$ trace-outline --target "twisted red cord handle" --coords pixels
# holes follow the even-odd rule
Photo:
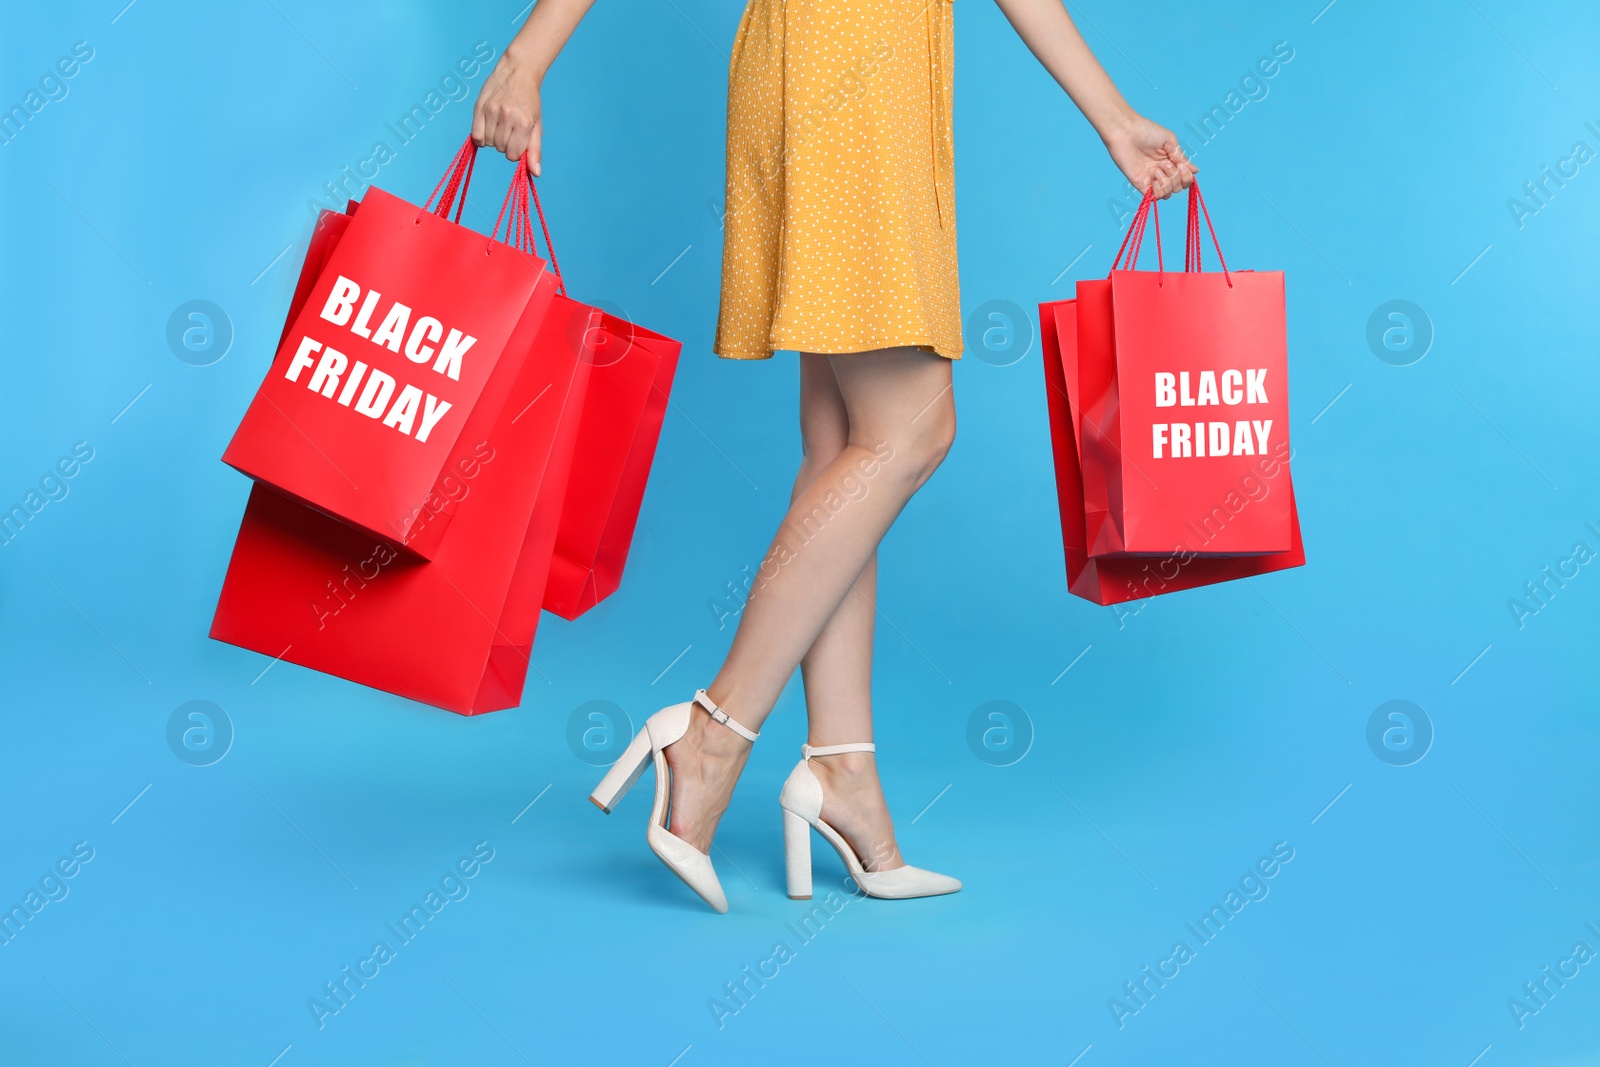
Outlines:
[[[1138,242],[1134,241],[1136,234],[1142,235],[1146,215],[1152,201],[1152,196],[1148,191],[1141,201],[1112,265],[1112,271],[1116,270],[1122,262],[1124,254],[1133,243],[1134,255],[1137,256]],[[1130,270],[1132,262],[1130,259]]]
[[[499,236],[502,221],[508,222],[505,243],[516,247],[515,236],[518,205],[526,200],[525,173],[519,170],[515,175],[490,232],[489,238],[491,245]],[[508,221],[507,216],[508,209],[511,213]]]
[[[470,185],[476,158],[476,151],[468,156],[468,163],[462,183],[460,200],[456,208],[453,221],[460,223],[462,213],[466,204],[466,188]]]
[[[527,182],[533,204],[538,216],[551,266],[558,280],[558,294],[566,295],[564,280],[555,255],[548,227],[536,189],[531,180]],[[527,171],[527,156],[525,152],[518,164],[525,175]],[[529,240],[531,251],[532,239],[530,226]]]
[[[1153,218],[1156,230],[1156,244],[1158,259],[1158,271],[1164,272],[1164,259],[1161,244],[1158,212],[1152,189],[1146,192],[1112,267],[1113,272],[1121,264],[1124,251],[1128,253],[1127,269],[1131,270],[1135,268],[1148,222]]]
[[[1186,271],[1198,272],[1202,270],[1198,237],[1198,225],[1197,202],[1192,192],[1188,199],[1186,215],[1185,266]]]
[[[566,290],[537,191],[528,174],[528,154],[524,153],[489,236],[492,242],[498,237],[502,223],[506,224],[505,243],[533,255],[538,255],[528,207],[530,197],[537,214],[551,266],[558,280],[558,292],[565,296]],[[469,137],[458,151],[445,175],[435,187],[423,209],[448,218],[451,207],[455,208],[454,221],[459,222],[464,209],[479,146]]]
[[[1198,204],[1200,211],[1203,215],[1229,288],[1232,288],[1231,275],[1228,269],[1206,206],[1197,181],[1191,184],[1190,194],[1191,210],[1194,204]],[[1196,243],[1196,261],[1198,265],[1200,242],[1197,238]],[[1198,220],[1193,228],[1198,239]]]
[[[1197,181],[1191,184],[1187,208],[1184,271],[1189,272],[1202,272],[1202,256],[1203,246],[1200,230],[1200,218],[1204,218],[1228,286],[1232,288],[1231,273],[1228,268]],[[1152,191],[1147,191],[1138,208],[1110,269],[1115,270],[1122,266],[1125,253],[1127,257],[1126,269],[1134,270],[1150,218],[1154,217],[1158,260],[1158,273],[1165,273],[1160,241],[1159,212]]]
[[[424,209],[432,212],[441,217],[446,217],[457,190],[470,180],[470,169],[475,156],[475,147],[469,138],[457,152],[445,174],[425,202]],[[440,195],[442,188],[445,194],[435,206],[435,198]]]

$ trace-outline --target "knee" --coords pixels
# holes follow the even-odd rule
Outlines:
[[[893,452],[883,460],[885,467],[898,472],[914,488],[920,487],[942,463],[953,445],[956,431],[956,415],[953,401],[948,393],[923,411],[901,431],[888,437],[886,444]]]
[[[827,466],[843,452],[850,442],[847,432],[821,432],[809,431],[802,433],[802,463],[806,466],[819,470]]]
[[[848,435],[843,432],[816,431],[802,429],[802,457],[796,479],[795,490],[796,495],[819,474],[837,459],[849,445]]]

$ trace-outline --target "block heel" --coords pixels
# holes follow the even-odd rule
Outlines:
[[[621,757],[613,764],[589,798],[601,811],[609,814],[617,804],[640,778],[651,760],[652,749],[648,730],[641,728],[629,744]]]
[[[812,867],[810,843],[811,827],[803,817],[787,810],[782,810],[787,881],[787,892],[790,899],[805,900],[812,898]]]

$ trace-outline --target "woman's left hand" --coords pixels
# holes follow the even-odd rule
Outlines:
[[[1141,116],[1134,116],[1130,121],[1105,139],[1106,146],[1113,160],[1132,185],[1142,193],[1153,189],[1157,199],[1165,199],[1192,184],[1198,168],[1189,162],[1171,131]]]

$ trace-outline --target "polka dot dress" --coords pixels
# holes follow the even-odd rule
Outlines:
[[[748,0],[731,56],[727,144],[727,195],[721,301],[714,351],[725,358],[766,359],[776,350],[838,354],[914,345],[955,360],[962,352],[954,209],[952,110],[953,42],[951,0]]]

